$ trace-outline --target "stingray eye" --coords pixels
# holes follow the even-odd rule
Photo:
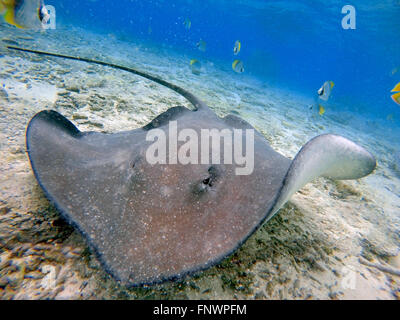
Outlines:
[[[203,182],[204,185],[207,185],[211,187],[212,185],[212,181],[211,177],[209,177],[203,180]]]

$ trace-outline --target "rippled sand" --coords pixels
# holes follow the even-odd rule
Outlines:
[[[399,257],[400,232],[400,171],[395,158],[400,149],[398,140],[400,130],[388,129],[389,119],[373,120],[343,110],[340,105],[329,107],[323,118],[309,109],[312,99],[256,80],[245,74],[236,75],[228,67],[221,71],[212,61],[202,61],[203,69],[201,76],[192,75],[189,68],[190,56],[182,56],[168,48],[160,49],[122,40],[113,35],[102,36],[81,30],[61,29],[52,32],[34,33],[1,27],[0,39],[7,39],[27,47],[106,60],[144,70],[190,90],[206,102],[218,115],[223,116],[231,112],[245,119],[264,135],[274,149],[292,159],[303,144],[316,135],[328,132],[344,135],[365,147],[377,157],[379,165],[375,173],[361,180],[337,182],[321,178],[309,184],[296,194],[274,218],[262,227],[234,254],[215,267],[177,281],[154,286],[130,289],[123,288],[105,273],[81,236],[63,221],[47,200],[35,180],[25,150],[25,127],[34,114],[44,109],[55,109],[73,121],[80,130],[110,132],[133,129],[142,126],[170,107],[180,105],[191,107],[184,99],[169,90],[130,74],[87,64],[9,52],[0,43],[0,298],[33,299],[45,298],[70,299],[116,298],[207,299],[350,299],[400,299]]]

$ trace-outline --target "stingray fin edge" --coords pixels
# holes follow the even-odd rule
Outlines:
[[[291,196],[309,182],[318,177],[323,177],[341,180],[349,180],[362,178],[370,174],[376,167],[377,163],[375,157],[362,147],[351,141],[341,136],[330,134],[324,134],[314,138],[304,145],[293,161],[284,179],[282,187],[277,196],[276,202],[267,219],[268,220],[288,201]]]
[[[165,125],[172,121],[176,120],[185,113],[187,112],[191,112],[188,108],[181,106],[176,106],[178,107],[174,107],[170,108],[155,118],[149,123],[143,127],[142,128],[143,130],[148,131]]]
[[[59,128],[66,132],[72,136],[78,136],[83,133],[69,120],[59,113],[53,110],[43,110],[35,115],[30,121],[28,125],[27,132],[28,134],[30,129],[33,125],[39,121],[43,121]]]

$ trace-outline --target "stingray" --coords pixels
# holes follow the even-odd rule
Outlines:
[[[179,106],[170,108],[145,126],[134,130],[115,133],[82,132],[71,122],[56,111],[46,110],[35,115],[28,124],[26,135],[27,151],[34,174],[45,194],[65,219],[81,232],[98,257],[106,271],[123,284],[127,286],[157,283],[169,279],[177,279],[187,274],[203,270],[220,262],[235,251],[265,222],[272,218],[292,195],[310,181],[320,176],[335,179],[358,179],[371,173],[376,167],[376,158],[362,147],[341,136],[330,134],[317,136],[304,145],[292,161],[271,148],[262,134],[258,133],[251,125],[239,117],[232,115],[220,118],[202,101],[188,91],[155,77],[133,69],[100,61],[13,47],[8,48],[16,50],[97,64],[133,73],[156,82],[179,93],[194,106],[194,110]],[[203,129],[242,129],[243,150],[249,146],[245,137],[246,129],[254,130],[254,169],[251,174],[238,175],[234,163],[188,164],[148,163],[145,153],[153,142],[146,140],[147,133],[159,129],[168,132],[172,123],[176,123],[178,129],[191,129],[198,134]],[[220,151],[224,149],[230,141],[221,139]]]

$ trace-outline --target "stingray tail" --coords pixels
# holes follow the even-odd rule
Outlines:
[[[369,174],[375,169],[377,164],[375,157],[362,147],[343,137],[331,134],[324,134],[311,139],[308,143],[303,146],[293,161],[284,179],[282,187],[278,195],[273,209],[268,219],[269,219],[280,209],[291,196],[309,182],[318,177],[323,177],[341,180],[359,179]]]
[[[72,60],[80,61],[88,63],[100,65],[129,72],[147,79],[153,81],[170,89],[171,89],[181,95],[185,98],[194,106],[196,111],[202,108],[208,108],[206,104],[198,98],[189,92],[182,88],[159,78],[137,70],[123,66],[118,65],[102,61],[94,60],[86,58],[66,55],[35,50],[23,48],[12,46],[7,46],[8,49],[30,53],[41,55],[54,57]]]

